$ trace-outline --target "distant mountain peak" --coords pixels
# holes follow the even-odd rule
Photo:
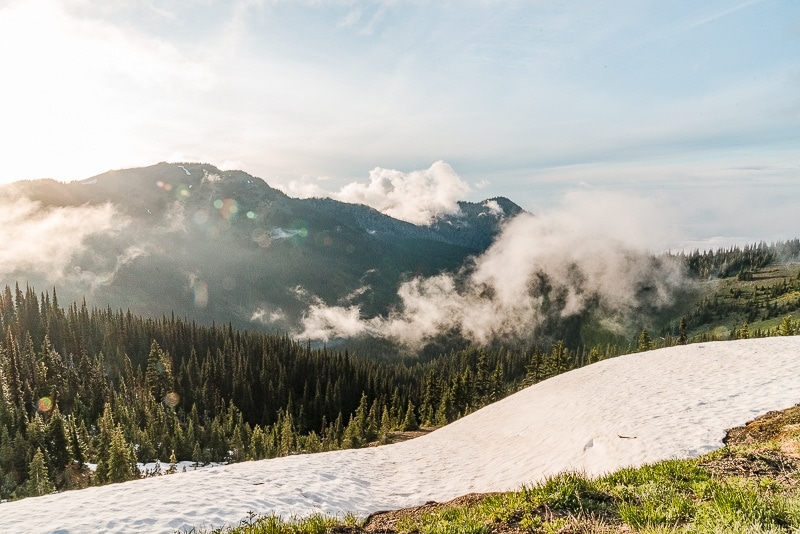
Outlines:
[[[207,322],[226,322],[252,327],[256,310],[271,310],[258,322],[268,328],[291,328],[309,306],[292,288],[302,287],[307,294],[330,304],[343,299],[370,315],[386,313],[397,303],[397,287],[410,276],[430,276],[459,270],[469,258],[485,251],[502,229],[505,221],[524,210],[503,196],[476,202],[458,201],[458,213],[437,218],[429,225],[415,224],[391,217],[364,204],[353,204],[327,198],[300,199],[289,197],[263,180],[240,170],[222,170],[208,163],[163,162],[148,167],[120,169],[68,183],[45,180],[19,182],[6,191],[39,203],[38,218],[58,217],[60,208],[89,212],[101,206],[112,214],[108,219],[119,221],[110,232],[94,231],[66,258],[62,276],[57,280],[48,278],[45,266],[35,272],[29,268],[6,273],[45,288],[56,281],[65,298],[80,300],[84,295],[101,307],[108,305],[155,317],[171,311]],[[283,317],[279,323],[267,324],[266,317]],[[367,272],[370,290],[364,291]],[[37,220],[37,228],[49,227]]]

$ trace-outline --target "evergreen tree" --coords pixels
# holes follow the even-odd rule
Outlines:
[[[749,323],[745,322],[742,327],[738,330],[737,335],[737,339],[746,339],[750,338]]]
[[[296,450],[296,434],[293,419],[291,413],[286,413],[283,418],[280,425],[280,453],[282,457],[288,455]]]
[[[638,338],[637,343],[637,352],[642,352],[652,350],[653,346],[652,340],[646,328],[643,328]]]
[[[360,448],[364,443],[363,438],[363,434],[361,430],[358,417],[354,415],[350,420],[343,434],[341,444],[342,448]]]
[[[380,425],[379,416],[379,407],[377,399],[373,401],[368,414],[367,425],[364,432],[364,438],[366,442],[371,442],[377,439]]]
[[[313,430],[305,437],[303,450],[307,453],[313,453],[322,452],[322,443],[318,435]]]
[[[489,388],[487,395],[486,402],[491,403],[495,402],[505,397],[506,393],[504,374],[502,365],[498,365],[491,374]]]
[[[267,458],[267,437],[260,425],[256,424],[253,429],[250,444],[250,457],[255,460]]]
[[[111,443],[114,432],[116,426],[114,421],[113,414],[110,403],[106,403],[102,416],[98,422],[98,430],[96,450],[96,460],[97,464],[96,471],[97,482],[104,483],[109,481],[107,476],[110,456]]]
[[[365,393],[363,391],[362,393],[359,404],[356,410],[353,418],[355,421],[355,431],[359,442],[364,443],[369,441],[368,433],[369,419],[368,401]]]
[[[27,495],[32,496],[39,496],[48,494],[54,492],[55,488],[49,476],[44,455],[41,448],[38,447],[30,463],[28,471],[28,479],[24,486],[23,492]]]
[[[416,416],[414,412],[415,408],[411,400],[409,400],[402,426],[402,431],[413,431],[419,429],[419,425]]]
[[[79,469],[83,467],[86,462],[86,453],[87,455],[86,445],[75,425],[74,421],[70,421],[69,426],[69,436],[71,457],[75,460]]]
[[[544,379],[543,364],[543,354],[540,348],[536,347],[531,355],[529,363],[526,366],[526,374],[522,384],[526,387],[537,383]]]
[[[117,424],[112,433],[109,448],[109,454],[105,479],[110,482],[122,482],[136,478],[138,475],[138,469],[136,465],[136,458],[132,447],[126,441],[121,426]]]
[[[797,333],[795,325],[791,315],[787,315],[781,322],[778,328],[778,336],[792,336]]]
[[[683,345],[687,344],[688,340],[687,329],[687,325],[685,317],[681,317],[678,330],[678,337],[677,341],[678,345]]]
[[[57,406],[51,414],[45,437],[45,444],[51,472],[57,474],[62,473],[70,465],[72,458],[70,452],[69,441],[63,416]]]
[[[172,368],[172,363],[168,353],[164,352],[159,345],[156,340],[153,340],[151,346],[147,359],[146,380],[147,385],[150,391],[157,400],[164,400],[169,392],[173,391],[174,378]]]
[[[380,426],[379,435],[379,441],[382,445],[388,443],[389,439],[392,429],[391,419],[389,415],[388,407],[384,405],[382,410]]]
[[[483,405],[487,403],[490,387],[490,376],[489,371],[488,356],[485,350],[479,350],[476,367],[474,391],[474,398],[471,404],[478,405]]]
[[[453,402],[453,397],[449,388],[442,396],[441,400],[436,412],[435,423],[438,426],[444,426],[455,420],[456,416],[455,410]]]
[[[169,459],[170,463],[169,466],[166,472],[166,474],[173,474],[177,472],[177,458],[173,449],[172,451]]]
[[[202,462],[202,452],[199,443],[195,441],[192,451],[192,456],[191,458],[195,468],[197,468]]]

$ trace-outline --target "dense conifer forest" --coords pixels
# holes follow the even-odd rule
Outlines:
[[[718,278],[724,278],[735,276],[745,280],[752,276],[754,271],[775,262],[797,261],[800,257],[800,238],[787,241],[768,244],[763,241],[757,244],[747,245],[743,247],[735,246],[706,251],[696,250],[689,254],[681,253],[677,255],[683,260],[690,274],[701,279]]]
[[[683,309],[679,315],[685,331],[693,332],[699,341],[724,338],[724,331],[728,332],[731,339],[773,335],[789,315],[800,316],[800,240],[795,239],[787,241],[769,244],[763,242],[743,247],[733,247],[711,251],[677,255],[685,265],[691,280],[703,282],[694,291],[696,298],[690,307]],[[675,336],[679,319],[673,319],[670,326],[662,329],[661,336]]]
[[[16,284],[0,293],[0,499],[10,499],[143,477],[136,464],[160,460],[174,472],[178,461],[190,461],[197,467],[214,462],[234,462],[386,443],[398,432],[444,425],[526,386],[586,364],[628,352],[715,338],[706,333],[691,335],[688,330],[706,309],[724,314],[719,301],[709,298],[654,337],[645,328],[624,343],[574,349],[564,340],[543,346],[533,341],[479,348],[464,345],[434,354],[430,347],[418,357],[388,358],[296,342],[285,335],[236,330],[232,325],[202,325],[177,317],[145,318],[117,310],[90,307],[84,302],[60,306],[56,290],[41,292]],[[759,269],[781,259],[800,257],[800,242],[683,255],[688,270],[698,278],[727,275],[739,280],[758,279]],[[789,303],[778,312],[800,308],[800,277],[756,289]],[[729,338],[798,334],[798,322],[787,314],[775,328],[749,330],[746,323],[731,333]],[[771,314],[772,304],[762,304]]]
[[[432,360],[381,361],[294,342],[285,336],[235,330],[231,325],[202,326],[173,317],[154,320],[108,309],[89,308],[85,302],[61,308],[55,291],[37,294],[33,288],[6,287],[0,296],[0,386],[0,498],[9,499],[139,477],[136,462],[189,460],[201,466],[210,462],[233,462],[387,442],[392,432],[446,424],[527,384],[587,363],[588,353],[573,353],[559,343],[552,351],[468,348],[450,352]]]

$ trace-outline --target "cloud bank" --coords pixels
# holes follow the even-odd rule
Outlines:
[[[641,308],[657,308],[670,304],[674,293],[683,283],[683,273],[678,263],[668,258],[654,256],[645,248],[659,238],[663,225],[653,217],[655,206],[629,196],[615,193],[578,192],[567,195],[560,209],[538,216],[523,214],[509,221],[493,245],[460,273],[413,279],[400,287],[398,293],[401,304],[386,317],[363,318],[359,307],[354,305],[327,306],[319,299],[308,307],[298,337],[325,341],[335,338],[369,335],[388,338],[407,345],[418,346],[440,333],[456,331],[475,343],[484,344],[496,339],[529,338],[549,319],[570,317],[589,311],[598,311],[608,326],[619,325]]]
[[[66,276],[68,267],[75,256],[86,249],[86,240],[93,235],[112,232],[127,224],[127,220],[121,217],[111,204],[93,206],[45,208],[38,202],[23,198],[0,198],[0,276],[6,276],[16,272],[33,272],[44,275],[49,281],[56,281]]]
[[[283,190],[288,194],[302,198],[317,197],[329,197],[343,202],[367,205],[389,216],[419,225],[429,225],[439,216],[457,214],[459,210],[458,201],[463,199],[470,191],[469,185],[461,179],[450,165],[443,161],[437,161],[427,169],[405,173],[400,171],[377,167],[370,171],[368,182],[351,182],[336,192],[327,191],[319,185],[306,182],[292,181]]]

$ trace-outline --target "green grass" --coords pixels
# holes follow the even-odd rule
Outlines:
[[[243,520],[236,526],[230,526],[209,530],[196,528],[189,531],[189,534],[325,534],[338,527],[356,526],[357,521],[354,515],[346,515],[344,519],[320,514],[313,514],[306,517],[285,519],[278,515],[267,515],[259,516],[251,512],[248,518]]]
[[[702,459],[667,460],[638,468],[624,469],[600,478],[591,478],[579,473],[562,473],[537,484],[523,487],[519,491],[489,496],[477,503],[467,506],[448,506],[426,513],[401,519],[394,528],[399,533],[442,534],[488,534],[498,525],[512,526],[523,531],[540,533],[573,532],[607,532],[630,531],[652,533],[770,533],[800,531],[800,499],[794,490],[788,490],[772,479],[717,478],[701,465]],[[334,527],[351,527],[341,532],[362,532],[362,528],[353,516],[345,520],[316,515],[307,518],[284,520],[276,516],[254,518],[237,527],[213,531],[226,533],[295,534],[338,532]],[[711,453],[710,458],[721,458],[720,453]]]
[[[550,534],[635,532],[668,534],[747,534],[800,532],[800,472],[793,456],[782,456],[780,467],[774,470],[775,457],[797,446],[800,405],[780,412],[771,412],[740,429],[730,430],[731,445],[695,459],[672,459],[636,468],[626,468],[596,479],[574,471],[561,473],[513,492],[493,494],[398,514],[391,531],[401,534],[487,534],[498,531],[529,532]],[[219,533],[298,534],[367,532],[364,524],[351,515],[342,519],[319,515],[285,520],[273,515],[260,517],[251,516],[240,525],[214,531]]]
[[[668,312],[670,322],[676,322],[675,316],[686,316],[690,323],[690,336],[696,338],[704,336],[710,339],[726,339],[732,331],[747,323],[751,332],[757,331],[768,332],[777,327],[786,315],[800,316],[800,264],[774,264],[755,270],[753,280],[739,280],[736,276],[703,282],[697,286],[697,290],[693,297],[688,296]],[[766,311],[770,308],[774,310],[771,314]],[[708,311],[706,315],[701,314],[704,309]]]
[[[422,534],[489,534],[490,529],[484,518],[484,511],[476,507],[453,507],[437,512],[426,514],[417,519],[400,521],[397,526],[398,532],[418,532]]]

